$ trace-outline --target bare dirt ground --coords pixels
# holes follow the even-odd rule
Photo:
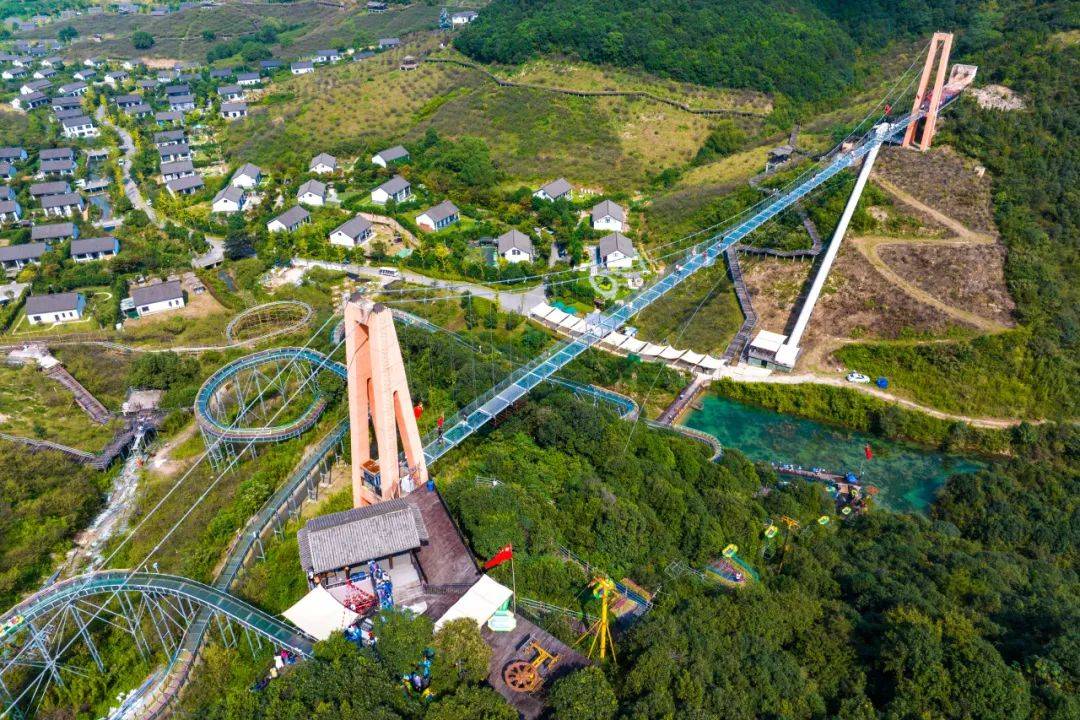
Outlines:
[[[877,181],[892,192],[894,188],[909,194],[931,208],[944,212],[961,226],[979,233],[997,236],[991,209],[991,178],[972,160],[959,156],[951,147],[943,146],[921,153],[894,147],[885,148],[880,154],[874,170]],[[953,232],[959,234],[956,227],[949,227]]]
[[[1012,326],[1015,305],[1003,284],[1005,249],[997,243],[973,245],[934,244],[901,246],[891,245],[878,247],[878,255],[897,275],[952,307],[980,316],[1003,326]]]

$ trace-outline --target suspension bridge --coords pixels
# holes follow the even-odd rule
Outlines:
[[[62,661],[76,642],[101,672],[105,669],[91,630],[105,625],[131,636],[144,659],[155,656],[152,645],[160,648],[172,667],[182,655],[191,658],[214,623],[227,644],[236,644],[236,625],[251,643],[263,642],[308,657],[314,641],[289,624],[228,593],[245,560],[258,548],[262,531],[281,519],[281,512],[340,445],[349,425],[344,421],[310,453],[301,468],[254,517],[228,555],[217,581],[211,585],[172,575],[123,570],[93,572],[52,585],[27,598],[0,618],[0,693],[5,705],[0,717],[22,717],[20,706],[31,706],[51,682],[62,687],[65,675],[86,673]],[[739,222],[693,245],[655,281],[609,311],[591,316],[584,328],[517,369],[448,419],[441,434],[433,432],[423,439],[423,459],[429,467],[512,406],[542,382],[553,380],[559,371],[700,270],[714,264],[728,249],[847,169],[876,154],[882,143],[906,141],[912,126],[954,98],[939,96],[929,109],[917,99],[913,112],[892,122],[881,122],[851,146],[842,147],[811,172],[754,208]],[[222,367],[207,380],[196,397],[195,414],[212,462],[223,463],[229,446],[276,442],[299,436],[313,427],[326,405],[317,391],[299,414],[278,424],[273,421],[288,402],[285,397],[288,382],[307,387],[322,370],[346,378],[347,367],[310,348],[278,348],[245,356]],[[279,393],[284,401],[262,426],[237,428],[238,421],[269,393]],[[238,411],[233,421],[223,411],[220,399],[232,390]],[[621,405],[626,416],[636,411],[617,398],[594,392],[593,396]],[[273,363],[285,364],[274,376],[259,369]]]

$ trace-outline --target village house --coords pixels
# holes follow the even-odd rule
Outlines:
[[[15,163],[25,161],[28,157],[26,151],[21,147],[2,147],[0,150],[0,161],[5,161],[11,163]]]
[[[6,223],[17,222],[21,220],[23,216],[23,212],[21,207],[17,201],[13,199],[2,199],[0,202],[0,223]]]
[[[70,222],[38,225],[33,226],[31,230],[31,240],[35,242],[40,241],[44,242],[48,244],[54,242],[78,238],[79,234],[78,227]]]
[[[262,79],[260,74],[256,72],[245,72],[237,74],[237,84],[242,87],[248,87],[261,85]]]
[[[46,80],[34,80],[23,83],[19,89],[20,95],[28,95],[40,92],[42,93],[51,88],[51,83]]]
[[[234,186],[250,190],[256,188],[262,179],[261,169],[257,166],[250,163],[246,163],[237,170],[231,178],[230,183]]]
[[[81,293],[73,292],[65,292],[45,295],[32,295],[26,298],[24,309],[28,321],[30,325],[52,324],[76,321],[82,319],[85,308],[85,298]]]
[[[234,185],[228,184],[217,193],[212,202],[212,211],[216,213],[232,214],[243,211],[246,203],[247,197],[244,189]]]
[[[531,262],[535,259],[535,250],[531,238],[518,230],[513,229],[497,238],[497,250],[500,256],[510,263]]]
[[[266,224],[269,232],[293,232],[310,221],[310,215],[307,210],[298,206],[294,206],[279,215]]]
[[[395,175],[394,177],[380,185],[371,192],[371,199],[374,204],[384,205],[392,200],[398,203],[403,202],[412,196],[411,187],[409,182],[399,175]]]
[[[169,95],[168,100],[170,110],[176,112],[184,112],[196,110],[195,97],[189,94],[181,94],[179,95]]]
[[[221,104],[219,113],[222,118],[230,120],[240,119],[246,117],[248,113],[248,108],[247,103],[243,101],[237,102],[226,102]]]
[[[87,83],[82,81],[78,81],[62,85],[58,89],[59,95],[74,97],[85,95],[88,89]]]
[[[16,170],[14,165],[8,161],[4,160],[0,162],[0,179],[11,181],[16,175]]]
[[[68,182],[64,181],[50,181],[48,182],[32,183],[29,187],[29,192],[32,198],[39,200],[47,196],[62,195],[67,194],[71,192],[71,188]]]
[[[6,272],[15,273],[30,264],[39,264],[43,255],[51,249],[47,242],[32,242],[23,244],[0,247],[0,265]]]
[[[183,124],[184,118],[183,113],[175,111],[162,111],[155,113],[154,118],[158,126],[163,127],[175,124]]]
[[[70,254],[73,261],[78,262],[88,262],[113,257],[119,253],[119,242],[115,237],[109,236],[78,239],[72,241],[70,247]]]
[[[383,50],[395,48],[401,44],[401,39],[394,37],[390,37],[388,38],[380,38],[378,41],[378,47]]]
[[[88,116],[80,114],[76,116],[64,118],[61,122],[64,136],[68,138],[86,138],[97,137],[100,133],[98,129],[93,122]]]
[[[271,74],[283,66],[282,61],[277,59],[260,60],[260,73]]]
[[[159,148],[176,143],[186,143],[186,134],[184,130],[180,129],[158,132],[154,134],[154,145]]]
[[[386,168],[393,164],[397,163],[408,162],[410,158],[409,152],[402,145],[397,145],[374,154],[371,159],[371,163]]]
[[[51,68],[43,67],[34,71],[33,76],[35,79],[42,80],[49,80],[57,75],[57,71]]]
[[[78,193],[65,193],[67,194],[49,195],[41,198],[40,204],[42,208],[47,216],[66,217],[70,217],[75,214],[81,214],[85,207],[84,199]]]
[[[633,261],[637,256],[637,252],[630,239],[620,233],[616,232],[603,237],[599,242],[597,248],[597,263],[609,269],[626,269],[633,266]]]
[[[313,62],[318,64],[325,63],[334,63],[339,62],[342,58],[341,54],[336,50],[320,50],[315,53],[312,58]]]
[[[326,153],[321,153],[314,157],[309,164],[309,172],[316,174],[331,174],[337,171],[338,165],[337,159],[333,156]]]
[[[327,195],[327,186],[322,182],[315,180],[308,180],[299,187],[297,193],[297,198],[299,203],[311,206],[322,207],[325,203]]]
[[[453,27],[460,27],[470,23],[477,19],[478,15],[477,11],[466,10],[468,11],[462,11],[451,13],[451,22]]]
[[[187,196],[200,192],[204,187],[204,182],[200,175],[194,175],[182,177],[166,182],[166,186],[170,193],[175,196]]]
[[[209,76],[211,80],[223,80],[232,77],[234,73],[234,69],[230,67],[225,68],[210,69]]]
[[[176,142],[159,146],[159,154],[161,162],[173,162],[179,160],[192,160],[192,154],[189,146],[184,142]]]
[[[331,244],[351,248],[355,248],[373,237],[374,231],[372,223],[360,215],[357,215],[347,221],[330,233],[329,240]]]
[[[129,292],[135,311],[140,318],[157,313],[179,309],[185,306],[185,300],[181,284],[177,279],[134,288]]]
[[[290,69],[293,76],[313,73],[315,69],[314,64],[310,61],[299,61],[291,64]]]
[[[112,88],[117,89],[123,85],[129,78],[129,73],[122,71],[113,71],[105,74],[103,78],[103,82]]]
[[[590,212],[591,224],[592,228],[598,230],[605,230],[617,232],[623,232],[627,230],[626,221],[626,211],[619,205],[609,200],[604,200],[593,207]]]
[[[432,232],[441,230],[459,221],[459,210],[451,201],[446,200],[416,216],[415,221],[419,227]]]
[[[49,104],[49,100],[48,96],[40,92],[35,92],[25,95],[19,95],[12,99],[10,104],[16,109],[27,112]]]
[[[220,99],[224,101],[231,101],[242,100],[244,97],[244,93],[243,88],[235,84],[228,85],[223,85],[217,89],[217,93]]]
[[[564,178],[559,178],[544,185],[533,193],[534,197],[548,201],[555,201],[561,199],[572,200],[572,187],[568,181]]]

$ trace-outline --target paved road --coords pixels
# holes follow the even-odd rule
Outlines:
[[[155,212],[146,199],[141,194],[138,187],[130,175],[130,169],[133,162],[136,149],[134,142],[129,132],[112,122],[104,111],[104,107],[99,107],[94,115],[101,123],[109,125],[118,133],[121,139],[121,144],[120,148],[124,154],[126,162],[121,162],[125,194],[134,207],[144,212],[152,223],[159,227],[163,227],[163,223],[159,220]]]
[[[436,289],[452,289],[457,295],[468,291],[474,296],[496,301],[503,311],[527,314],[531,308],[546,301],[546,296],[543,286],[537,286],[521,291],[501,291],[475,283],[464,281],[434,279],[409,270],[401,270],[402,277],[408,282]],[[295,258],[292,263],[297,266],[317,266],[375,279],[384,279],[379,273],[376,267]],[[405,310],[409,310],[409,302],[399,302]]]

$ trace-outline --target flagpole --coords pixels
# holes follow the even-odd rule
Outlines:
[[[516,573],[513,555],[511,555],[512,582],[513,598],[513,611],[516,615]]]

